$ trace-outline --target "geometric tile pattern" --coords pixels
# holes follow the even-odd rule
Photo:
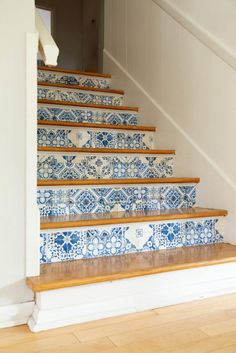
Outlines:
[[[38,188],[37,200],[41,216],[53,216],[74,214],[95,213],[99,213],[119,211],[129,211],[144,210],[149,211],[153,210],[177,208],[189,208],[194,206],[196,202],[196,185],[186,186],[179,185],[173,186],[165,186],[156,185],[152,186],[134,186],[108,187],[104,186],[90,187],[85,187],[63,188],[58,187],[50,188]],[[168,188],[168,200],[164,196],[167,192]]]
[[[63,73],[50,71],[46,71],[38,70],[38,81],[45,82],[53,83],[68,84],[73,84],[81,86],[96,88],[109,88],[110,84],[110,80],[109,78],[105,78],[93,76],[88,76],[76,74]]]
[[[88,92],[84,91],[80,91],[79,89],[59,89],[52,87],[46,88],[48,87],[38,87],[38,99],[59,100],[59,101],[76,102],[86,104],[95,104],[119,106],[123,104],[123,96],[115,94],[107,94],[97,93],[92,91]]]
[[[38,127],[38,146],[67,147],[95,148],[132,149],[149,149],[153,147],[153,133],[129,132],[109,130],[108,129],[104,130],[80,128],[64,128]]]
[[[43,120],[66,121],[76,122],[83,123],[91,123],[119,125],[137,125],[137,113],[133,112],[124,112],[104,110],[87,108],[73,107],[63,107],[51,105],[47,105],[39,104],[37,113],[38,119]]]
[[[101,226],[94,228],[76,228],[73,230],[59,231],[55,230],[42,232],[40,236],[41,245],[40,246],[40,263],[45,263],[74,260],[99,257],[104,256],[111,256],[138,252],[160,250],[181,247],[207,244],[212,243],[219,243],[223,241],[222,235],[217,231],[216,226],[218,219],[213,219],[201,220],[197,219],[189,221],[175,221],[134,224],[115,226]],[[189,230],[191,234],[191,245],[189,242],[190,239]]]
[[[158,178],[171,177],[173,174],[173,156],[169,155],[157,155],[153,156],[137,155],[112,155],[76,154],[66,154],[48,153],[40,152],[38,156],[38,179],[110,179],[133,178]]]

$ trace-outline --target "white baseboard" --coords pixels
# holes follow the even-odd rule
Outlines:
[[[34,332],[75,324],[116,316],[167,306],[229,293],[236,292],[236,263],[225,264],[198,268],[145,276],[135,278],[94,284],[41,292],[36,294],[36,302],[33,313],[28,323],[30,329]]]
[[[29,318],[33,311],[34,306],[34,302],[25,302],[27,303],[22,303],[4,306],[0,307],[0,328],[2,328],[20,325],[22,324],[26,324]]]

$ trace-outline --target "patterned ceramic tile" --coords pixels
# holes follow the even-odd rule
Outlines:
[[[198,220],[184,221],[155,222],[150,224],[146,223],[142,223],[118,226],[101,226],[94,228],[85,228],[63,231],[49,231],[42,232],[40,236],[41,240],[40,252],[41,254],[41,263],[46,263],[104,256],[118,255],[123,254],[180,247],[222,242],[223,238],[221,234],[216,230],[217,219],[196,219]],[[188,242],[191,238],[191,244]],[[191,235],[189,238],[189,231]]]
[[[196,200],[196,189],[191,186],[185,186],[166,186],[162,188],[161,193],[161,208],[165,209],[172,208],[186,208],[191,207],[195,204]]]
[[[121,111],[123,112],[112,110],[113,111],[97,109],[97,108],[92,109],[88,108],[70,107],[64,107],[53,105],[39,104],[37,112],[38,119],[43,120],[68,121],[84,123],[91,123],[119,125],[137,125],[137,113],[126,111],[128,112]]]
[[[88,76],[76,74],[61,73],[52,71],[48,71],[38,70],[38,81],[45,82],[53,83],[68,84],[73,84],[87,87],[100,88],[109,88],[110,84],[110,79],[108,78],[101,78],[94,76]]]
[[[118,106],[122,105],[123,101],[123,96],[114,94],[103,93],[99,93],[92,91],[81,91],[77,89],[65,89],[52,87],[38,86],[38,99],[42,99],[55,100],[71,102],[77,102],[85,104],[89,104],[108,105]]]
[[[185,246],[200,245],[215,243],[223,241],[223,237],[222,236],[216,228],[216,226],[217,220],[213,219],[207,219],[209,220],[201,221],[197,222],[197,221],[193,222],[193,221],[186,222],[184,225],[185,239]]]
[[[95,187],[86,187],[86,186],[70,188],[39,188],[38,193],[38,202],[41,215],[81,214],[86,213],[96,213],[116,211],[157,210],[163,208],[161,203],[163,187],[158,185],[152,186],[145,185],[147,186]],[[188,208],[194,206],[196,199],[195,185],[189,186],[187,187],[192,191],[188,203],[178,203],[180,204],[171,203],[165,206],[165,208]],[[175,186],[176,191],[181,190],[184,186]],[[170,190],[173,186],[169,186]]]
[[[101,155],[95,155],[69,154],[65,155],[59,154],[49,154],[41,152],[38,156],[38,179],[105,179],[110,178],[114,179],[127,178],[148,178],[171,177],[173,173],[173,156],[169,155],[163,155],[147,156],[143,155],[139,156],[111,155],[107,156]]]
[[[153,147],[153,134],[149,132],[145,133],[137,132],[128,132],[117,130],[118,131],[113,130],[76,128],[38,127],[38,146],[67,147],[97,148],[130,149],[149,149]]]

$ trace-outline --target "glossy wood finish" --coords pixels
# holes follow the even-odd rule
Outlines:
[[[165,178],[135,179],[89,179],[81,180],[77,179],[59,180],[38,180],[37,186],[60,186],[85,185],[120,185],[125,184],[123,185],[144,184],[170,184],[195,183],[195,184],[200,182],[200,178],[190,178],[184,177],[186,178]]]
[[[48,82],[38,81],[38,86],[55,87],[59,88],[74,89],[82,90],[87,91],[102,92],[112,94],[124,95],[124,91],[123,90],[109,89],[98,88],[81,86],[77,85],[69,84],[51,83]]]
[[[226,210],[217,210],[213,209],[201,208],[195,207],[197,208],[175,209],[164,209],[153,211],[110,212],[108,213],[90,213],[79,215],[56,216],[44,217],[46,216],[41,217],[41,230],[49,229],[70,228],[76,227],[91,226],[106,225],[143,222],[161,221],[170,220],[175,220],[196,218],[211,217],[219,217],[228,215]]]
[[[236,310],[236,293],[187,303],[126,315],[75,325],[38,333],[32,333],[26,325],[8,328],[0,330],[0,353],[111,353],[232,353],[236,353]]]
[[[98,73],[94,72],[85,72],[77,70],[68,69],[56,67],[52,67],[38,66],[38,70],[48,71],[59,72],[73,74],[75,74],[87,76],[93,76],[98,77],[111,78],[111,74]]]
[[[213,265],[227,263],[236,261],[236,246],[228,244],[215,244],[211,245],[199,246],[173,249],[116,256],[57,263],[41,265],[41,272],[40,276],[27,278],[27,285],[35,292],[45,291],[49,290],[95,283],[122,279],[173,271]]]
[[[133,125],[114,125],[110,124],[92,123],[83,123],[66,121],[42,120],[38,120],[38,125],[52,126],[73,127],[89,128],[104,129],[126,130],[129,131],[142,131],[155,132],[156,128],[151,126]]]
[[[153,150],[143,149],[119,149],[99,148],[76,148],[56,147],[38,147],[38,151],[45,152],[61,152],[59,153],[65,152],[74,153],[72,152],[79,153],[98,153],[107,154],[105,153],[114,154],[135,154],[154,155],[173,155],[175,154],[175,150],[157,150],[151,149]]]
[[[65,106],[72,106],[84,108],[92,108],[113,110],[122,111],[131,111],[138,112],[139,110],[139,108],[138,107],[118,106],[107,105],[91,104],[86,104],[75,102],[64,101],[56,100],[38,99],[38,103],[45,104],[49,104]]]

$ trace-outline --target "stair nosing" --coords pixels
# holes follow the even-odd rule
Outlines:
[[[88,123],[74,122],[59,120],[44,120],[38,119],[38,125],[51,126],[62,126],[74,127],[102,129],[126,130],[135,131],[141,131],[154,132],[156,131],[156,127],[151,126],[135,125],[118,125],[98,123]]]
[[[75,107],[88,108],[95,109],[93,108],[99,109],[116,110],[123,111],[127,111],[138,112],[139,110],[139,108],[138,107],[120,106],[109,105],[91,104],[86,104],[77,102],[73,102],[56,100],[38,99],[38,103],[40,104],[44,104],[49,105],[47,104],[55,105],[70,106]]]
[[[200,182],[200,178],[186,178],[188,177],[180,178],[174,178],[151,178],[147,179],[147,178],[141,179],[143,178],[125,179],[83,179],[85,180],[77,179],[69,179],[65,180],[61,179],[53,180],[47,179],[49,180],[38,180],[37,185],[40,186],[65,186],[88,185],[121,185],[144,184],[197,184]]]
[[[113,89],[98,88],[82,86],[78,85],[68,84],[57,83],[53,83],[42,81],[38,81],[37,83],[38,87],[41,86],[49,87],[58,88],[77,90],[88,91],[101,93],[105,93],[110,94],[119,95],[123,96],[125,94],[123,90]]]
[[[41,71],[51,71],[61,73],[66,73],[78,75],[85,76],[90,76],[95,77],[106,78],[111,79],[112,75],[110,74],[98,73],[94,72],[88,72],[77,70],[63,68],[57,67],[50,67],[38,66],[37,69]]]
[[[105,154],[128,154],[159,155],[175,155],[175,150],[167,150],[145,149],[119,149],[97,148],[75,148],[53,147],[45,147],[41,146],[43,147],[38,147],[38,152],[49,152],[70,153],[83,153],[92,154],[96,153]]]
[[[102,225],[127,224],[132,223],[151,222],[188,219],[203,218],[222,217],[228,214],[227,210],[221,210],[195,207],[191,209],[171,209],[172,212],[160,214],[155,214],[153,211],[149,212],[138,211],[132,212],[113,212],[105,214],[85,214],[77,216],[82,218],[79,220],[70,220],[76,217],[72,215],[68,216],[46,217],[45,216],[41,217],[41,230],[84,227],[88,227]],[[187,210],[197,211],[195,212],[187,212]],[[110,219],[105,217],[110,216]],[[65,220],[67,217],[69,220]]]

